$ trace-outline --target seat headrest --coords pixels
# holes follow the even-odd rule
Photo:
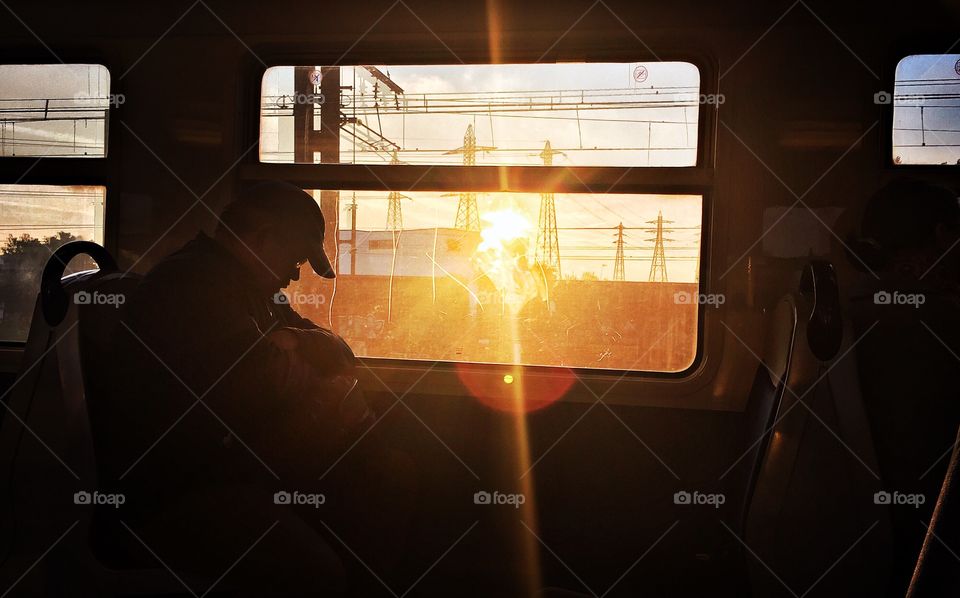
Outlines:
[[[97,264],[101,273],[114,272],[118,270],[116,262],[106,249],[95,243],[88,241],[74,241],[63,245],[56,250],[47,261],[41,277],[40,294],[42,311],[44,318],[49,326],[57,326],[62,322],[67,313],[69,305],[69,298],[62,284],[62,280],[65,269],[71,260],[78,255],[85,254],[91,257]]]
[[[812,260],[803,269],[800,285],[800,294],[812,301],[812,307],[807,326],[807,339],[810,350],[820,360],[827,361],[835,357],[841,345],[843,332],[843,325],[840,305],[838,284],[833,264],[824,260]]]

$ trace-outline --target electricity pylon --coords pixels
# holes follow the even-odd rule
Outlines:
[[[617,229],[616,240],[616,252],[614,265],[613,278],[614,281],[625,281],[625,268],[624,245],[624,227],[622,222],[615,228]]]
[[[401,194],[396,191],[390,191],[388,198],[387,229],[395,231],[403,229],[403,224],[401,206]],[[396,149],[392,154],[391,165],[396,165],[400,163]]]
[[[477,194],[472,192],[462,192],[460,196],[454,228],[465,230],[480,231],[479,212],[477,206]],[[472,166],[476,165],[476,154],[478,150],[484,151],[495,150],[494,146],[477,146],[476,137],[472,123],[466,130],[463,145],[459,148],[445,152],[445,156],[459,153],[463,155],[463,166]]]
[[[535,259],[543,266],[554,270],[556,279],[562,278],[554,193],[541,193],[541,198]],[[544,150],[539,154],[545,166],[552,166],[554,155],[564,153],[557,150],[552,150],[550,140],[546,140]]]
[[[656,224],[655,232],[656,230],[655,238],[646,239],[654,242],[654,249],[649,276],[649,282],[667,282],[668,278],[666,264],[664,243],[673,241],[674,240],[664,238],[664,232],[672,232],[672,229],[664,229],[664,223],[672,223],[672,220],[663,220],[662,211],[658,211],[658,216],[656,220],[647,221],[647,223]]]

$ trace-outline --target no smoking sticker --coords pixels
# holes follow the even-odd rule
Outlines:
[[[643,65],[638,65],[633,72],[633,76],[636,82],[644,82],[647,78],[649,74],[647,68]],[[957,63],[960,64],[960,62]]]

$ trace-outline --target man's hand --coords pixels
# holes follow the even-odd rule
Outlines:
[[[313,411],[313,416],[327,410],[345,432],[361,427],[364,422],[372,419],[372,414],[367,405],[356,376],[357,360],[353,352],[341,337],[325,329],[305,329],[285,328],[269,334],[266,340],[289,356],[290,363],[286,393],[301,398],[311,398],[316,401],[320,411]]]
[[[271,333],[266,339],[288,354],[293,356],[316,371],[318,375],[325,378],[343,375],[354,376],[357,365],[357,360],[352,350],[340,336],[328,330],[322,329],[306,329],[284,328]]]

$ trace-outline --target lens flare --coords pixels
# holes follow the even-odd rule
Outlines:
[[[542,285],[540,271],[531,252],[534,229],[528,218],[522,213],[512,209],[505,209],[486,213],[481,217],[485,224],[480,230],[481,240],[474,254],[474,266],[487,277],[501,294],[503,303],[515,313],[527,302],[540,294]]]
[[[500,376],[491,374],[484,369],[470,364],[456,364],[456,369],[459,378],[471,395],[483,404],[498,411],[528,413],[542,409],[554,403],[565,395],[576,380],[574,373],[566,368],[551,368],[549,375],[525,375],[525,368],[518,366],[511,368],[515,373]]]

